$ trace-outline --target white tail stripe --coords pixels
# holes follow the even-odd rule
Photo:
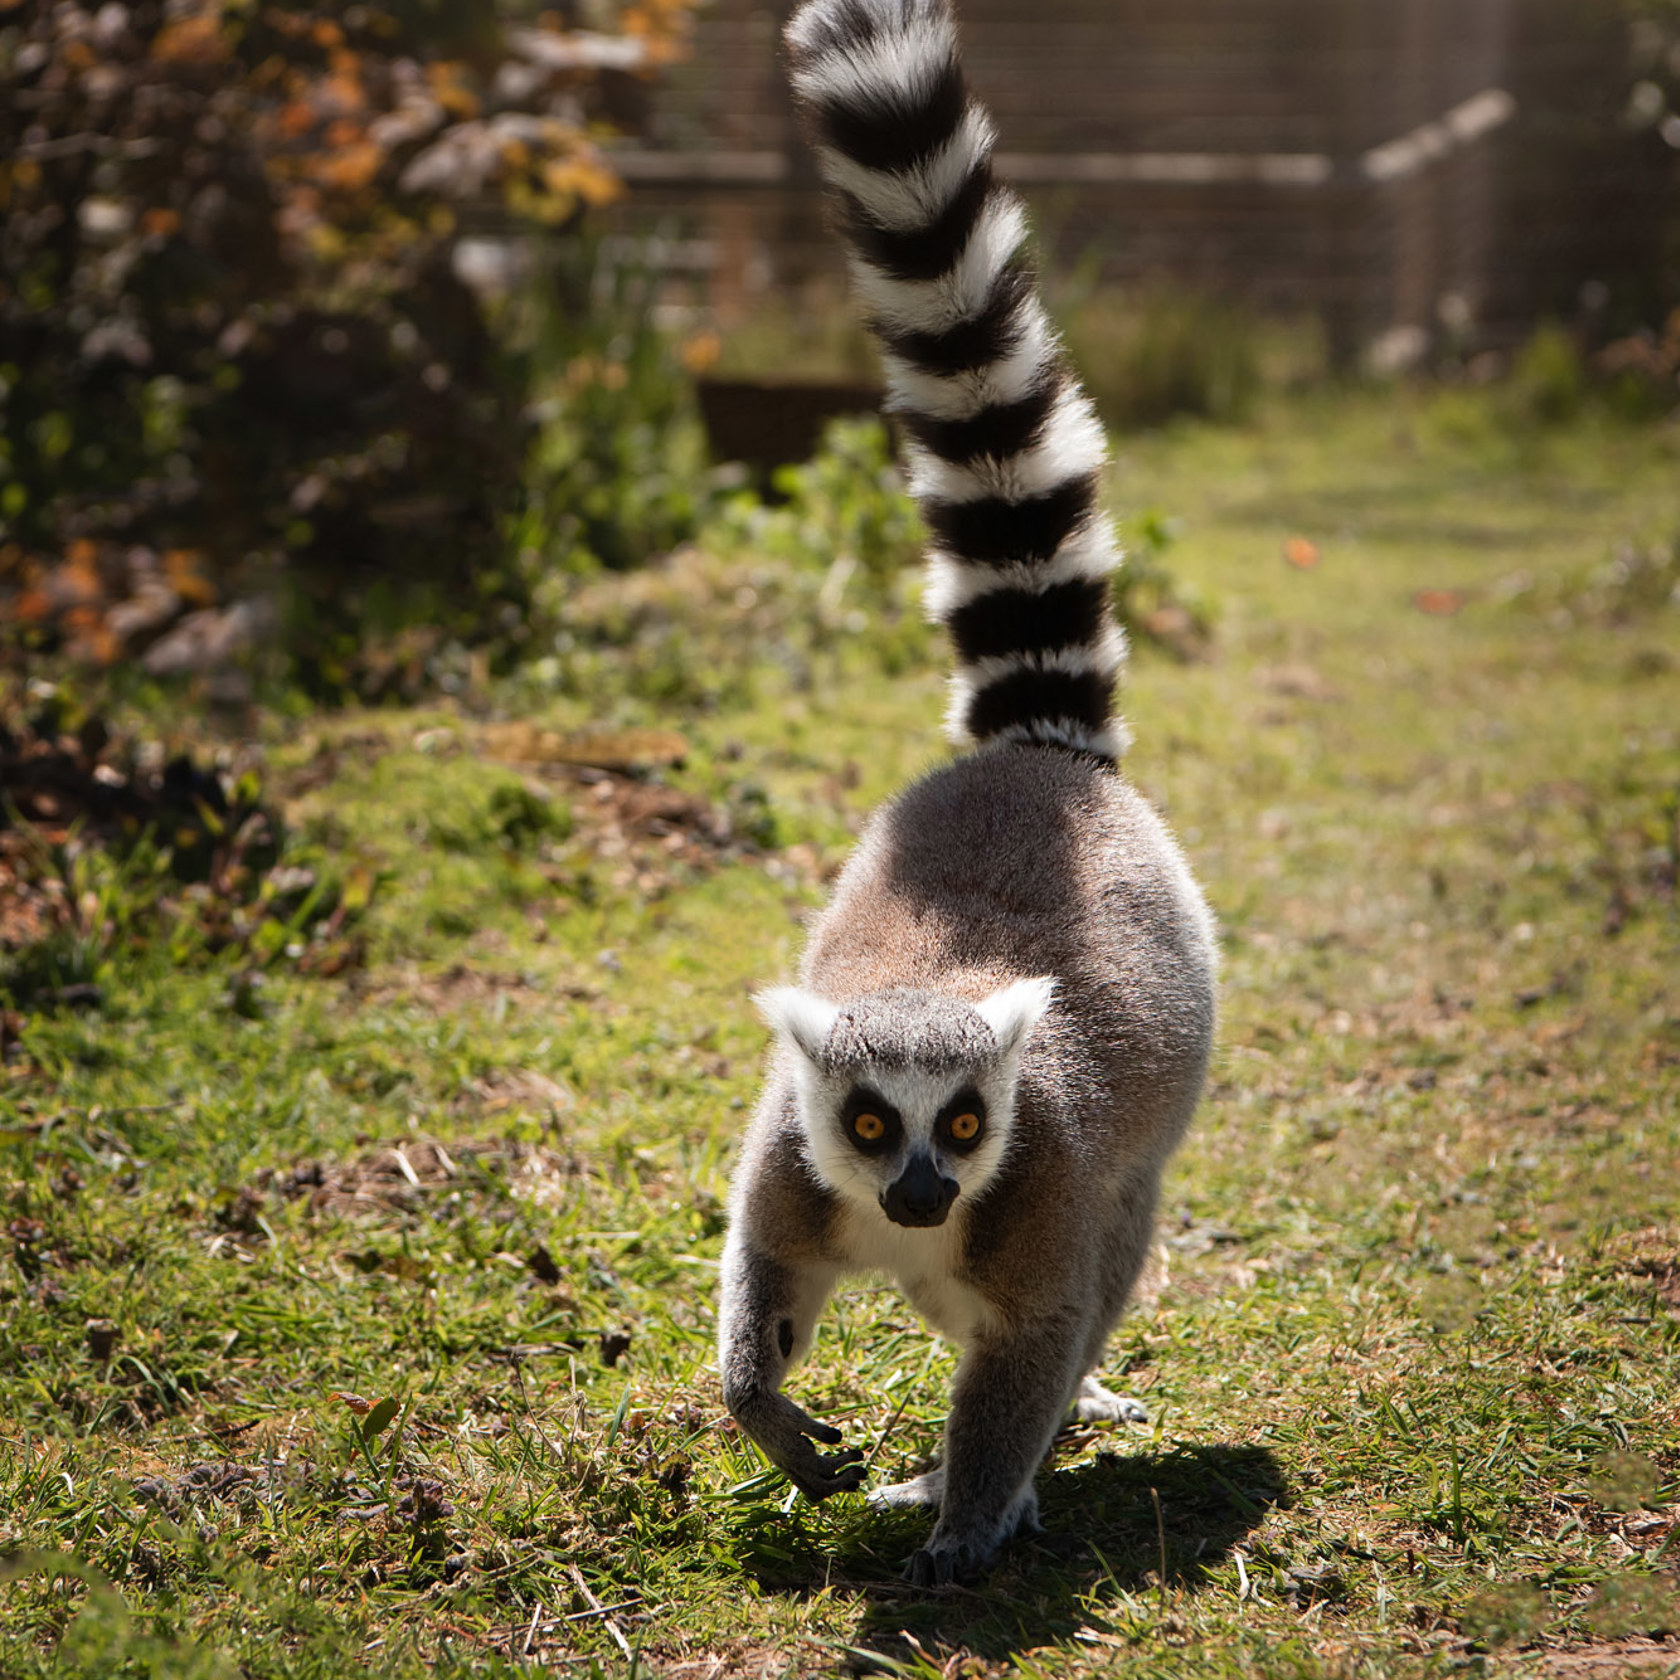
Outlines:
[[[930,225],[946,210],[980,158],[989,153],[995,136],[989,117],[977,107],[970,107],[950,141],[938,152],[915,167],[902,171],[881,171],[861,165],[829,147],[818,147],[819,167],[829,183],[853,197],[872,221],[890,231],[915,231]]]
[[[1119,718],[1110,718],[1105,728],[1097,729],[1071,719],[1036,718],[1025,722],[1006,726],[990,737],[991,741],[1022,744],[1052,744],[1092,753],[1115,762],[1121,759],[1132,743],[1131,732]],[[959,744],[969,740],[965,732],[953,737]]]
[[[1036,298],[1025,299],[1015,316],[1017,343],[1006,356],[979,368],[953,375],[928,374],[888,350],[881,352],[891,394],[890,407],[940,420],[970,420],[989,407],[1015,404],[1031,394],[1054,364],[1058,346],[1056,337]]]
[[[1022,451],[1002,458],[983,457],[963,464],[952,463],[921,447],[912,451],[911,489],[914,496],[957,505],[997,496],[1013,502],[1037,498],[1066,483],[1099,473],[1107,460],[1106,439],[1100,421],[1083,394],[1070,386],[1060,393],[1038,439]]]
[[[932,280],[900,280],[886,273],[860,255],[852,255],[851,266],[855,287],[876,317],[896,330],[939,334],[977,317],[984,309],[998,278],[1028,235],[1025,207],[1008,195],[994,194],[986,203],[965,248],[950,271]]]
[[[950,66],[958,48],[954,24],[948,16],[918,18],[911,29],[882,30],[869,40],[850,39],[841,45],[816,50],[798,16],[786,31],[790,47],[806,55],[791,75],[795,91],[813,101],[869,109],[895,99],[906,109],[916,109]]]
[[[1105,624],[1099,632],[1095,641],[1061,648],[1026,650],[969,661],[958,668],[953,680],[965,683],[976,693],[998,681],[1022,672],[1048,671],[1074,675],[1094,674],[1109,678],[1117,674],[1125,660],[1125,641],[1117,626]]]
[[[1119,564],[1120,554],[1106,519],[1099,514],[1070,535],[1051,558],[1040,563],[1016,562],[1002,566],[984,566],[936,552],[929,556],[923,610],[935,622],[944,622],[962,607],[993,592],[1009,590],[1040,593],[1069,582],[1105,580]]]

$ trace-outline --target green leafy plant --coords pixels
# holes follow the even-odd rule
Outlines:
[[[1146,510],[1120,523],[1125,559],[1115,577],[1113,596],[1115,613],[1134,645],[1151,646],[1184,660],[1204,657],[1211,644],[1217,615],[1213,603],[1205,594],[1187,585],[1165,560],[1179,535],[1176,523],[1157,510]]]
[[[707,538],[803,564],[845,567],[878,591],[918,560],[925,540],[925,531],[906,490],[885,424],[876,418],[839,418],[826,426],[821,450],[808,462],[782,467],[774,475],[770,500],[744,495],[731,502]]]
[[[523,508],[515,523],[513,544],[525,574],[540,592],[541,579],[638,566],[691,538],[709,506],[712,488],[692,387],[675,340],[653,322],[652,276],[636,268],[604,262],[595,246],[554,246],[521,307],[526,318],[519,335],[529,343],[537,434],[527,459]]]
[[[1587,394],[1587,374],[1578,345],[1567,330],[1553,322],[1539,327],[1524,345],[1513,366],[1507,390],[1518,418],[1534,424],[1549,426],[1562,425],[1578,416]]]

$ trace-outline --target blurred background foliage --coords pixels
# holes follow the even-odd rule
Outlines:
[[[139,654],[159,673],[214,664],[219,648],[267,640],[280,614],[295,678],[316,692],[374,694],[402,680],[414,657],[367,665],[359,649],[402,623],[432,625],[410,655],[446,630],[471,641],[520,615],[528,580],[507,558],[506,527],[519,514],[531,424],[521,400],[534,347],[495,332],[451,260],[462,228],[488,213],[563,232],[617,191],[596,139],[635,98],[630,84],[679,49],[688,0],[593,8],[588,32],[556,14],[456,0],[280,7],[229,0],[40,5],[8,3],[0,11],[0,583],[14,639],[100,663]]]
[[[808,465],[715,465],[696,392],[734,383],[737,404],[800,382],[843,414],[874,405],[880,373],[854,311],[799,298],[717,330],[703,310],[666,308],[659,274],[591,216],[620,192],[605,142],[645,122],[651,77],[683,53],[693,0],[496,0],[393,0],[344,6],[201,0],[39,4],[0,0],[0,665],[50,675],[65,665],[200,678],[207,698],[244,701],[256,680],[331,701],[459,692],[503,669],[576,692],[601,679],[601,657],[629,660],[647,696],[716,697],[732,680],[687,628],[682,603],[699,583],[751,596],[787,666],[867,611],[888,668],[928,655],[909,576],[922,539],[879,420],[838,419]],[[1094,265],[1048,276],[1050,303],[1106,421],[1118,431],[1189,421],[1241,425],[1275,394],[1335,379],[1318,325],[1263,319],[1243,304],[1180,286],[1104,287]],[[1565,425],[1594,405],[1632,421],[1669,414],[1679,393],[1680,220],[1675,218],[1661,304],[1643,329],[1607,342],[1578,320],[1543,324],[1525,343],[1494,351],[1444,340],[1423,376],[1492,387],[1500,422],[1520,430]],[[1118,604],[1134,640],[1197,658],[1213,643],[1216,611],[1174,580],[1169,516],[1133,510]],[[1680,0],[1622,0],[1630,22],[1626,125],[1680,165]]]

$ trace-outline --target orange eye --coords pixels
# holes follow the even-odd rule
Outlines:
[[[963,1112],[954,1117],[949,1124],[950,1133],[955,1140],[963,1142],[971,1141],[978,1135],[981,1123],[978,1115],[972,1112]]]
[[[872,1142],[878,1141],[884,1136],[886,1128],[883,1119],[874,1113],[865,1111],[855,1116],[852,1123],[855,1135],[863,1141]]]

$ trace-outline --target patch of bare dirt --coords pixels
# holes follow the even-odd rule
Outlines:
[[[1680,1313],[1680,1228],[1653,1226],[1617,1238],[1610,1248],[1610,1261],[1623,1275],[1648,1280],[1654,1288],[1657,1301],[1670,1312]]]
[[[1500,1670],[1505,1674],[1533,1676],[1538,1680],[1680,1680],[1680,1645],[1671,1639],[1632,1638],[1539,1654],[1531,1663],[1527,1661]]]
[[[161,1474],[137,1480],[133,1490],[137,1498],[179,1521],[195,1504],[228,1504],[249,1512],[259,1504],[280,1502],[289,1494],[303,1493],[313,1502],[324,1498],[337,1504],[339,1517],[353,1519],[391,1518],[411,1526],[443,1521],[456,1510],[439,1481],[407,1474],[397,1476],[390,1485],[391,1499],[382,1497],[385,1490],[363,1485],[351,1473],[321,1470],[308,1460],[266,1461],[245,1465],[229,1459],[195,1465],[175,1475]]]
[[[1320,702],[1338,699],[1339,695],[1314,667],[1303,663],[1266,667],[1257,672],[1257,681],[1267,692],[1284,697]]]
[[[539,995],[549,995],[528,974],[475,968],[465,963],[456,963],[435,974],[421,975],[417,969],[409,969],[369,987],[364,995],[375,1004],[403,999],[415,1001],[430,1011],[440,1013],[488,1004],[503,996],[527,994],[534,999]]]
[[[574,1157],[552,1148],[508,1138],[444,1140],[418,1133],[371,1147],[361,1155],[340,1163],[306,1161],[288,1169],[264,1169],[231,1200],[219,1219],[225,1230],[254,1234],[261,1229],[255,1217],[269,1196],[290,1200],[307,1197],[311,1208],[340,1214],[415,1210],[437,1196],[482,1179],[488,1169],[504,1175],[516,1193],[547,1199],[582,1171]]]
[[[499,1070],[468,1083],[453,1104],[457,1112],[474,1112],[488,1117],[514,1111],[525,1111],[557,1116],[576,1107],[576,1094],[565,1084],[532,1069]]]
[[[532,770],[556,766],[572,766],[627,775],[684,763],[689,751],[687,740],[675,731],[650,728],[596,728],[574,731],[545,730],[525,720],[487,724],[480,732],[480,742],[491,759]]]
[[[739,833],[730,811],[677,789],[599,770],[579,770],[575,778],[585,785],[573,807],[580,833],[594,855],[613,866],[612,885],[650,897],[666,889],[679,875],[704,871],[759,849]]]

